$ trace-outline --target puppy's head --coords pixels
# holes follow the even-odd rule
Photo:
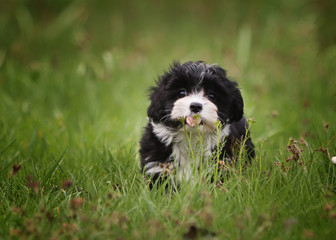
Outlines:
[[[227,78],[225,70],[216,65],[208,65],[200,61],[196,62],[187,62],[181,65],[179,62],[174,62],[169,71],[164,73],[159,79],[156,86],[151,89],[150,96],[150,105],[148,109],[148,117],[155,123],[160,123],[173,128],[177,128],[182,127],[184,123],[186,127],[191,129],[198,125],[201,130],[206,131],[214,131],[217,121],[220,121],[223,125],[238,121],[242,118],[243,112],[243,99],[236,83],[231,81]]]

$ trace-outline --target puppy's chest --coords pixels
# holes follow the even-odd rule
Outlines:
[[[216,134],[206,134],[202,136],[196,135],[191,134],[187,136],[184,132],[183,135],[176,137],[173,143],[172,148],[172,153],[170,159],[173,160],[177,175],[179,179],[186,178],[187,180],[191,177],[194,170],[199,168],[201,164],[206,163],[209,158],[213,150],[217,144]]]
[[[207,160],[212,151],[212,149],[216,146],[215,137],[209,134],[200,137],[199,135],[188,134],[188,137],[185,133],[181,133],[181,136],[178,136],[172,144],[172,152],[171,157],[174,159],[175,165],[179,166],[185,162],[193,162],[197,163],[203,160]]]
[[[172,150],[170,157],[162,164],[161,169],[166,168],[170,171],[172,166],[176,171],[177,179],[180,180],[184,179],[188,180],[192,178],[193,172],[199,168],[201,163],[205,163],[206,166],[213,150],[217,147],[217,145],[222,143],[226,136],[228,136],[230,131],[230,125],[227,125],[222,128],[219,133],[215,132],[204,132],[200,133],[196,130],[193,130],[185,132],[180,129],[171,129],[160,123],[153,123],[152,121],[153,132],[156,136],[166,147],[171,146]]]

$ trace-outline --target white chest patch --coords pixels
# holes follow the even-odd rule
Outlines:
[[[166,126],[160,123],[155,124],[152,121],[153,131],[158,138],[167,146],[172,144],[172,153],[169,159],[173,159],[174,163],[174,167],[176,171],[176,181],[188,180],[192,179],[193,173],[196,170],[202,165],[206,166],[208,160],[212,153],[212,151],[218,144],[218,139],[222,140],[225,137],[229,135],[230,125],[226,125],[218,134],[218,136],[216,132],[199,131],[203,133],[200,135],[198,129],[189,129],[189,131],[184,131],[184,129],[173,129]],[[200,128],[203,126],[199,126]],[[159,168],[155,169],[158,170]]]

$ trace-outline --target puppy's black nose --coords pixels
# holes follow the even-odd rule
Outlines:
[[[190,104],[190,108],[191,112],[195,113],[199,113],[202,109],[202,104],[196,102],[193,102]]]

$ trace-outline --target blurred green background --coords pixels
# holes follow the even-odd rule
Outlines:
[[[43,113],[42,119],[48,120],[51,115],[69,114],[74,119],[91,118],[92,123],[101,122],[104,133],[111,136],[109,141],[124,141],[125,131],[137,139],[145,122],[146,90],[172,61],[203,60],[210,63],[217,63],[228,70],[229,76],[238,82],[244,94],[247,117],[254,117],[257,121],[254,131],[257,139],[283,132],[286,138],[290,135],[297,136],[308,133],[314,120],[322,124],[335,114],[335,93],[334,82],[336,57],[335,38],[335,4],[329,0],[319,1],[198,1],[70,1],[66,0],[52,1],[11,1],[0,2],[0,59],[1,73],[0,78],[1,90],[6,99]],[[14,113],[9,113],[2,103],[2,113],[6,112],[18,121]]]

